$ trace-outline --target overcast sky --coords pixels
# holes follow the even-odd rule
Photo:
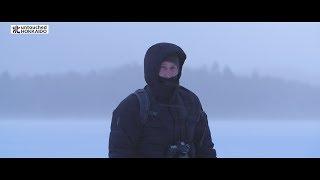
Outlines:
[[[156,22],[152,23],[148,22],[124,22],[120,23],[114,22],[89,22],[75,23],[71,22],[29,23],[11,22],[13,23],[0,23],[0,72],[7,71],[13,74],[26,73],[30,74],[47,73],[59,73],[69,71],[85,72],[105,68],[112,68],[129,63],[143,64],[144,55],[148,47],[158,42],[170,42],[179,45],[187,54],[186,67],[210,67],[215,61],[222,67],[227,64],[236,74],[251,74],[254,70],[263,75],[268,75],[307,82],[320,86],[320,22],[253,22],[249,23],[241,22],[234,23],[230,22],[186,22],[182,23],[178,22],[164,23]],[[10,24],[49,24],[50,30],[49,35],[10,35]]]

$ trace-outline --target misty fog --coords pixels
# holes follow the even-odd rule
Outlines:
[[[108,142],[112,112],[123,99],[136,90],[144,87],[143,60],[146,50],[152,45],[159,42],[170,42],[178,45],[188,54],[182,73],[180,84],[197,94],[208,116],[210,128],[218,157],[320,157],[320,80],[320,22],[159,22],[41,22],[37,23],[16,22],[6,23],[0,22],[0,157],[105,157],[108,153]],[[48,24],[51,32],[46,35],[10,35],[10,24]]]
[[[131,64],[110,70],[96,71],[92,71],[88,73],[80,73],[72,72],[60,74],[50,74],[27,76],[13,76],[6,72],[0,74],[0,82],[1,86],[0,93],[0,118],[18,118],[37,117],[41,118],[74,117],[82,118],[93,117],[108,117],[120,102],[131,93],[133,93],[136,89],[143,88],[145,84],[143,72],[143,66]],[[318,87],[294,81],[290,81],[268,76],[262,76],[257,73],[253,73],[249,76],[239,75],[234,74],[229,66],[221,67],[216,63],[211,67],[194,69],[184,68],[182,72],[181,85],[195,92],[200,98],[203,107],[210,117],[239,119],[244,118],[265,119],[316,119],[320,117],[320,113],[318,109],[320,105],[320,88]]]

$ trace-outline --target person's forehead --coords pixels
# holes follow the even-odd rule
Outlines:
[[[167,65],[174,66],[178,66],[174,63],[169,61],[164,61],[160,64],[163,65]]]

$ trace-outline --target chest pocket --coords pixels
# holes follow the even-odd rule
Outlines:
[[[201,114],[198,108],[190,101],[188,102],[189,101],[185,102],[186,106],[185,106],[187,111],[186,122],[186,137],[187,141],[191,143],[192,141],[193,143],[194,139],[197,123],[198,125],[199,119]]]
[[[158,116],[154,114],[151,114],[149,113],[147,120],[143,125],[143,138],[151,139],[149,138],[155,139],[160,138],[163,133],[164,129],[164,125],[162,120],[156,117]],[[152,111],[150,112],[152,113]]]
[[[163,122],[157,118],[155,118],[149,117],[143,127],[143,131],[140,145],[140,149],[141,153],[145,155],[149,155],[152,157],[162,156],[164,153],[166,145],[166,138],[164,137],[166,133]]]
[[[163,122],[161,120],[154,117],[149,117],[145,124],[144,123],[144,128],[159,128],[163,127]]]
[[[199,117],[199,113],[194,113],[196,114],[190,114],[187,118],[186,124],[187,132],[187,138],[189,142],[193,142],[194,140],[195,133],[197,124],[198,124]]]

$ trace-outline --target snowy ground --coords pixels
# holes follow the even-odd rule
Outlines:
[[[6,120],[0,119],[0,157],[86,157],[107,157],[108,151],[108,141],[110,129],[110,121],[101,119],[75,120],[65,120],[61,119],[55,120]],[[261,120],[257,121],[249,120],[215,120],[210,122],[210,126],[218,157],[224,158],[253,157],[260,157],[264,158],[273,157],[320,157],[320,120],[297,120],[291,121],[285,120],[281,121],[269,120]]]

